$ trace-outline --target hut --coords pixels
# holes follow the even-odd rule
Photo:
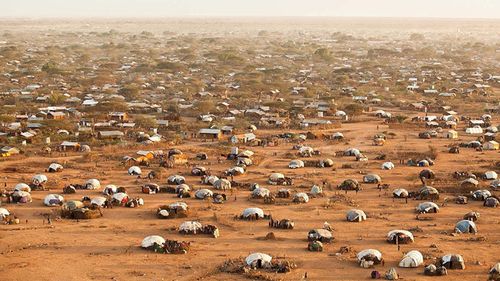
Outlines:
[[[302,192],[298,192],[300,193],[296,193],[293,198],[292,201],[296,203],[305,203],[309,202],[309,197],[306,193]]]
[[[231,182],[229,180],[225,179],[217,179],[213,184],[214,188],[221,190],[227,190],[231,189]]]
[[[96,179],[89,179],[84,185],[86,189],[93,190],[99,189],[101,186],[100,181]]]
[[[301,160],[300,160],[296,159],[298,160],[293,160],[289,163],[288,167],[291,169],[303,168],[304,166],[304,162]]]
[[[142,173],[142,171],[140,167],[136,166],[131,166],[128,170],[128,174],[131,175],[136,176],[140,176]]]
[[[242,213],[240,217],[240,218],[249,220],[253,220],[262,219],[266,217],[264,214],[263,210],[259,208],[246,208]]]
[[[395,198],[406,198],[409,196],[409,192],[406,189],[400,188],[397,189],[395,189],[392,194],[393,194],[394,199]]]
[[[200,189],[195,192],[195,198],[198,199],[202,199],[202,200],[213,196],[213,192],[211,190],[207,189]]]
[[[47,206],[59,206],[63,204],[64,200],[64,199],[61,195],[55,194],[48,194],[44,199],[44,204]]]
[[[357,180],[352,179],[349,179],[345,180],[337,187],[341,190],[360,190],[360,185]]]
[[[497,142],[492,140],[492,141],[485,142],[483,145],[483,149],[486,150],[499,150],[500,148],[500,144]]]
[[[438,190],[430,186],[424,186],[419,190],[417,195],[417,199],[422,200],[435,200],[439,199],[439,194]]]
[[[381,169],[386,170],[391,170],[395,168],[395,165],[391,162],[386,162],[381,165]]]
[[[445,136],[445,138],[450,139],[457,139],[458,137],[458,132],[454,130],[449,130],[444,134]]]
[[[147,249],[152,249],[155,245],[160,246],[161,246],[165,243],[165,239],[163,237],[156,235],[152,235],[144,238],[141,243],[141,247]]]
[[[58,172],[62,171],[63,170],[63,166],[57,163],[51,163],[48,168],[47,171],[51,173]]]

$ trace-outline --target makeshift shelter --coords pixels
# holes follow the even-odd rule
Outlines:
[[[448,269],[465,269],[465,264],[464,260],[462,256],[458,254],[447,254],[440,258],[438,262],[439,264],[440,265]]]
[[[156,235],[152,235],[144,238],[141,243],[141,247],[147,249],[149,249],[156,245],[161,246],[165,243],[165,239],[163,237]]]
[[[30,186],[24,183],[19,183],[15,185],[14,190],[14,191],[18,191],[31,192],[31,190]]]
[[[498,179],[498,174],[494,171],[486,171],[484,175],[484,179],[489,180],[494,180]]]
[[[108,195],[112,195],[117,192],[118,188],[116,185],[110,184],[111,185],[106,185],[104,189],[103,190],[103,194]]]
[[[361,267],[368,268],[381,263],[383,261],[382,254],[378,250],[372,249],[367,249],[360,251],[357,255],[357,259]]]
[[[344,180],[338,187],[339,189],[344,190],[360,190],[360,185],[357,180],[351,179],[346,179],[348,180]]]
[[[303,168],[304,166],[304,162],[301,160],[293,160],[289,163],[288,167],[291,169]]]
[[[323,193],[323,191],[321,187],[317,185],[313,185],[310,192],[313,196],[317,196]]]
[[[483,204],[483,206],[487,207],[491,207],[494,208],[499,206],[500,204],[499,200],[496,198],[492,196],[487,198],[486,198]]]
[[[270,268],[272,265],[271,260],[272,262],[272,257],[269,255],[262,253],[253,253],[251,254],[245,258],[245,263],[252,268]]]
[[[213,184],[214,188],[221,190],[227,190],[231,189],[231,182],[229,180],[225,179],[217,179]]]
[[[500,279],[500,262],[498,263],[497,263],[491,268],[489,272],[488,281],[499,281]]]
[[[491,192],[488,190],[482,189],[484,190],[477,190],[473,192],[472,191],[472,195],[473,199],[480,201],[484,201],[487,198],[491,196]]]
[[[445,133],[445,137],[449,139],[457,139],[458,137],[458,132],[454,130],[449,130]]]
[[[268,182],[271,184],[276,184],[281,181],[285,179],[285,176],[283,174],[279,173],[272,173],[269,177],[269,178]]]
[[[118,193],[114,193],[112,196],[111,202],[115,205],[124,205],[129,201],[129,197],[127,193],[123,192],[116,192]]]
[[[206,175],[207,169],[205,167],[197,166],[198,167],[193,167],[191,171],[191,174],[195,176],[202,176]]]
[[[8,217],[9,215],[10,217],[10,212],[6,209],[4,208],[0,208],[0,221],[1,221]]]
[[[33,176],[32,181],[33,185],[38,186],[45,184],[48,180],[47,176],[46,176],[42,174],[38,174],[38,175]]]
[[[128,174],[131,175],[138,176],[142,174],[142,171],[140,167],[136,166],[131,166],[128,170]]]
[[[329,243],[333,241],[335,239],[334,238],[331,232],[325,229],[313,229],[308,232],[308,240],[311,241],[319,241],[323,243]]]
[[[179,232],[185,234],[196,234],[196,233],[201,231],[202,227],[202,224],[196,221],[184,221],[179,227]]]
[[[160,219],[173,218],[187,217],[189,210],[188,206],[186,203],[182,202],[176,202],[168,205],[164,205],[159,207],[157,211],[157,215]]]
[[[422,200],[435,200],[439,199],[439,194],[438,190],[430,186],[423,186],[418,192],[417,199]]]
[[[472,178],[468,178],[468,179],[463,180],[460,185],[463,188],[474,188],[478,186],[479,184],[479,183],[476,179]]]
[[[333,161],[333,160],[326,158],[327,159],[320,160],[320,167],[333,167],[334,162]]]
[[[402,230],[391,230],[387,235],[387,240],[389,243],[398,244],[406,244],[414,242],[414,238],[412,233],[410,231]]]
[[[302,192],[298,193],[296,193],[293,198],[292,201],[296,203],[305,203],[309,202],[309,197],[306,193]]]
[[[394,169],[394,163],[390,162],[386,162],[382,164],[382,167],[381,165],[382,170],[390,170]]]
[[[368,183],[377,184],[382,182],[382,180],[380,176],[376,174],[368,174],[363,177],[363,181],[364,183]]]
[[[303,157],[312,157],[312,156],[314,152],[313,148],[306,146],[304,146],[299,149],[299,155]]]
[[[248,208],[242,211],[241,218],[246,219],[261,219],[265,217],[263,210],[259,208]]]
[[[416,212],[419,213],[436,213],[439,211],[439,207],[436,203],[432,202],[422,202],[424,203],[420,203],[416,208]]]
[[[167,182],[170,184],[174,184],[178,185],[184,183],[185,183],[185,178],[183,176],[177,175],[172,175],[167,178]]]
[[[61,195],[55,194],[48,194],[44,199],[44,204],[47,206],[59,206],[63,204],[64,200],[64,199]]]
[[[395,189],[392,194],[393,194],[394,199],[395,198],[407,198],[409,196],[409,192],[405,189],[401,188],[398,189]]]
[[[63,170],[63,166],[57,163],[51,163],[48,168],[47,171],[52,173],[57,172],[59,172]]]
[[[423,264],[423,256],[419,251],[413,250],[404,255],[403,259],[399,262],[399,267],[408,268],[415,268]]]
[[[355,148],[350,148],[344,151],[344,153],[345,156],[359,156],[357,155],[361,154],[360,150]]]
[[[10,202],[15,203],[28,203],[32,202],[31,194],[28,192],[20,190],[15,190],[11,195],[12,201]]]
[[[195,192],[195,198],[199,199],[203,199],[214,196],[213,195],[213,192],[211,190],[207,189],[200,189]]]
[[[495,180],[490,183],[490,187],[494,190],[496,190],[500,189],[500,180]]]
[[[480,218],[480,213],[472,211],[464,215],[463,219],[465,220],[476,221]]]
[[[85,188],[91,190],[95,190],[100,188],[101,186],[100,181],[96,179],[89,179],[85,184]]]
[[[483,145],[483,149],[486,150],[499,150],[500,148],[500,144],[497,142],[492,140],[492,141],[485,142]]]
[[[107,202],[107,198],[100,196],[92,198],[90,203],[93,205],[95,205],[101,207],[105,207]]]
[[[473,221],[469,220],[462,220],[458,222],[455,227],[455,232],[458,233],[473,233],[473,234],[477,233],[477,229],[476,225]]]
[[[268,189],[260,187],[256,188],[252,191],[252,198],[263,198],[270,195],[270,191]]]
[[[347,221],[352,222],[359,222],[364,221],[368,218],[367,217],[364,211],[357,209],[352,209],[347,212],[346,217]]]

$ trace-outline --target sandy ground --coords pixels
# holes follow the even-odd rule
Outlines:
[[[117,159],[125,155],[133,155],[137,149],[126,151],[122,149],[100,151],[103,155],[112,154],[115,159],[99,162],[98,166],[93,162],[84,162],[78,154],[65,156],[57,154],[24,158],[13,158],[0,163],[1,175],[7,177],[7,187],[12,188],[16,183],[28,181],[34,174],[42,172],[52,161],[65,162],[67,167],[62,173],[48,174],[50,191],[33,191],[33,203],[22,205],[2,204],[21,219],[21,225],[0,225],[0,280],[245,280],[243,276],[219,273],[216,268],[229,258],[243,257],[253,252],[264,252],[276,257],[285,257],[297,262],[298,268],[287,274],[275,274],[275,278],[285,280],[300,280],[307,271],[308,280],[367,280],[372,269],[363,269],[357,265],[355,255],[358,251],[368,248],[381,250],[386,264],[375,267],[380,273],[397,266],[404,252],[415,249],[427,256],[426,265],[448,252],[462,254],[466,262],[466,269],[462,271],[449,271],[449,275],[438,280],[486,280],[489,268],[499,260],[498,252],[500,242],[499,209],[485,208],[481,202],[471,202],[467,205],[446,204],[438,214],[427,215],[431,220],[416,220],[414,209],[420,201],[393,201],[390,190],[399,187],[415,190],[421,185],[416,176],[422,168],[399,165],[398,159],[390,158],[397,166],[393,171],[382,171],[379,166],[385,161],[372,160],[362,166],[351,157],[334,157],[334,152],[351,147],[361,148],[371,160],[381,151],[393,156],[396,151],[427,151],[429,144],[441,151],[433,168],[438,180],[449,179],[448,191],[458,186],[460,181],[451,179],[450,173],[457,170],[484,171],[493,169],[492,162],[500,160],[500,153],[496,151],[477,152],[471,149],[462,149],[461,154],[448,154],[446,145],[455,142],[473,140],[470,136],[451,141],[442,138],[423,140],[417,138],[418,131],[389,129],[376,120],[370,122],[344,124],[338,131],[344,132],[347,140],[339,143],[317,140],[305,142],[323,153],[315,158],[332,158],[335,162],[335,168],[305,168],[292,171],[286,167],[291,158],[286,155],[293,152],[291,143],[285,143],[277,147],[254,147],[259,164],[248,168],[248,173],[234,179],[241,182],[255,182],[274,191],[280,188],[265,183],[270,172],[281,172],[296,179],[292,190],[308,191],[313,184],[321,184],[323,178],[335,186],[347,178],[361,179],[365,172],[376,172],[392,187],[386,192],[379,192],[375,185],[364,184],[362,192],[346,194],[353,202],[337,201],[329,208],[325,208],[328,198],[337,194],[337,190],[325,190],[326,197],[312,199],[309,203],[298,205],[286,200],[278,200],[281,204],[267,205],[261,200],[249,200],[250,190],[229,191],[229,200],[221,206],[192,198],[182,199],[193,211],[188,219],[158,220],[154,212],[159,205],[179,201],[174,194],[145,195],[140,193],[140,185],[148,180],[138,180],[128,175]],[[104,210],[104,218],[85,221],[57,220],[50,225],[44,223],[42,214],[52,210],[43,205],[43,198],[50,193],[61,193],[62,186],[71,183],[82,183],[90,178],[99,178],[102,185],[113,184],[126,187],[130,195],[145,198],[145,206],[133,209],[122,207]],[[154,234],[170,239],[192,241],[191,251],[185,255],[160,255],[139,248],[143,237]],[[268,221],[240,221],[232,218],[244,209],[251,206],[259,207],[279,219],[293,219],[297,227],[293,230],[268,229]],[[325,220],[333,226],[335,241],[319,253],[307,251],[307,232],[314,228],[321,228]],[[185,220],[196,220],[217,225],[222,235],[217,239],[206,236],[183,236],[172,230]],[[479,234],[451,236],[455,223],[471,210],[480,211]],[[420,227],[423,232],[414,232],[415,243],[402,246],[400,251],[385,240],[387,232],[394,229],[408,229]],[[422,267],[414,269],[396,269],[405,280],[432,280],[438,277],[425,277]],[[208,161],[189,161],[209,167],[215,174],[233,165],[230,160],[218,165],[213,151]],[[360,208],[368,214],[368,220],[360,223],[345,222],[345,213],[351,208]],[[195,142],[180,146],[192,160],[196,151],[211,151],[210,144]],[[200,188],[199,178],[189,175],[190,167],[168,169],[168,174],[181,173],[194,189]],[[371,139],[374,133],[388,131],[396,134],[382,147],[371,146]],[[100,191],[79,191],[75,194],[65,196],[66,200],[79,199],[83,196],[99,196]],[[351,246],[353,251],[342,255],[335,255],[341,246]],[[270,230],[275,233],[277,240],[261,240]],[[453,194],[445,193],[437,203],[441,206],[445,197],[453,198]],[[3,171],[7,167],[16,167],[20,170],[15,173]],[[347,163],[355,165],[352,169],[340,168]],[[490,183],[482,180],[480,185],[485,187]],[[473,241],[480,236],[486,241]],[[259,131],[257,135],[270,133]],[[144,168],[143,172],[147,172],[152,168]],[[164,179],[156,183],[166,184]]]

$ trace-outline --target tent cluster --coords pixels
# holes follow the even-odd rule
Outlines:
[[[171,240],[167,240],[160,236],[156,235],[152,235],[144,238],[141,243],[141,247],[145,249],[150,250],[156,253],[169,254],[185,254],[189,251],[190,247],[190,242],[179,241]]]

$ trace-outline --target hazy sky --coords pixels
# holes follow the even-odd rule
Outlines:
[[[0,0],[0,17],[32,18],[63,17],[69,18],[80,17],[178,17],[194,16],[330,16],[353,17],[433,17],[456,18],[500,18],[500,0]]]

